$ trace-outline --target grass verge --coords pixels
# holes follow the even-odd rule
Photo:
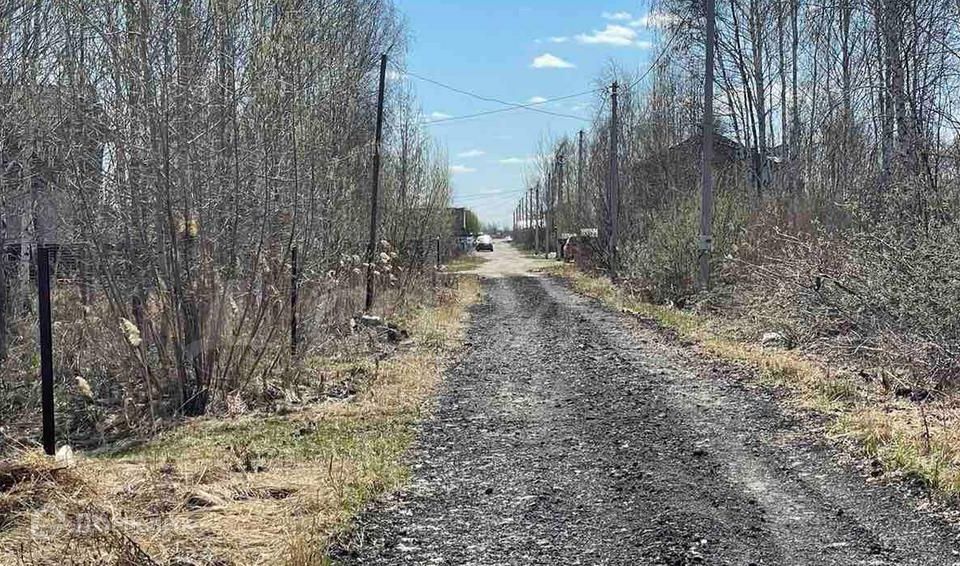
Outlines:
[[[0,564],[52,564],[68,556],[75,564],[284,564],[301,566],[327,564],[330,543],[369,500],[400,487],[409,476],[402,457],[415,437],[415,426],[428,408],[449,356],[461,342],[466,308],[480,296],[477,279],[463,276],[436,307],[421,309],[404,321],[413,343],[382,361],[356,360],[346,372],[367,372],[355,394],[348,399],[323,401],[284,415],[250,415],[227,419],[197,419],[156,437],[141,446],[103,457],[80,457],[71,465],[56,463],[34,452],[26,452],[7,469],[0,465]]]
[[[647,303],[611,283],[608,279],[586,274],[568,264],[547,268],[547,273],[566,279],[578,293],[597,299],[610,307],[651,320],[661,327],[674,331],[683,340],[695,343],[705,352],[721,360],[748,365],[756,370],[759,381],[765,385],[784,388],[793,404],[828,417],[827,435],[855,454],[872,460],[871,476],[878,478],[905,478],[917,481],[954,503],[960,500],[960,398],[955,394],[933,401],[915,402],[898,397],[880,380],[847,370],[835,368],[797,351],[766,348],[737,338],[735,332],[721,321],[672,307]]]

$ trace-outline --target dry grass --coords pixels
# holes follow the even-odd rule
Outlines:
[[[108,456],[79,458],[72,468],[51,473],[57,466],[35,453],[23,454],[21,463],[37,471],[11,489],[0,486],[0,564],[50,564],[69,555],[75,564],[326,564],[329,543],[367,501],[402,485],[408,474],[402,457],[415,436],[415,425],[429,405],[451,351],[459,344],[466,307],[480,295],[475,278],[463,278],[438,307],[419,311],[404,321],[414,343],[390,358],[370,364],[371,372],[356,395],[349,399],[314,404],[287,415],[250,415],[238,418],[196,420],[131,449]]]
[[[867,379],[848,370],[835,368],[795,350],[766,349],[757,344],[744,342],[731,323],[669,307],[647,303],[629,294],[606,279],[585,274],[568,265],[549,269],[551,274],[568,279],[577,292],[595,298],[616,309],[653,320],[660,326],[674,330],[682,339],[696,343],[702,350],[722,360],[746,364],[756,369],[758,378],[764,384],[782,388],[789,392],[789,401],[798,406],[830,417],[829,436],[856,454],[875,460],[875,468],[886,478],[909,477],[926,485],[942,496],[953,499],[960,498],[960,398],[956,394],[934,402],[915,403],[896,397],[880,379]]]

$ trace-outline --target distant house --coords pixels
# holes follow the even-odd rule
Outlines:
[[[714,134],[713,140],[714,144],[713,161],[715,166],[741,161],[746,158],[747,153],[743,145],[721,134]],[[677,159],[687,160],[694,159],[698,162],[700,161],[703,141],[702,133],[697,133],[670,147],[667,151],[671,156]]]
[[[736,141],[720,134],[714,134],[714,154],[713,163],[715,170],[737,164],[743,164],[742,173],[749,175],[750,184],[760,187],[768,185],[776,172],[780,169],[783,162],[782,156],[786,148],[782,145],[767,148],[762,158],[757,148],[748,148]],[[690,159],[695,159],[698,164],[701,158],[702,144],[702,134],[698,133],[674,146],[669,150]]]
[[[450,215],[452,234],[456,237],[466,236],[470,235],[467,229],[467,209],[462,207],[447,208]]]
[[[463,207],[454,207],[448,209],[451,219],[451,234],[456,242],[457,248],[461,251],[466,251],[474,248],[476,235],[471,230],[471,217],[475,218],[472,212]]]
[[[632,173],[638,183],[651,183],[663,190],[673,190],[684,191],[699,184],[702,152],[702,133],[697,133],[637,163]],[[761,187],[769,184],[774,175],[782,166],[782,160],[778,155],[782,147],[768,148],[765,158],[761,160],[757,151],[721,134],[714,134],[714,143],[712,165],[717,186],[747,185]]]

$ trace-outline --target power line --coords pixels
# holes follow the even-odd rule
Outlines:
[[[586,121],[590,121],[582,117],[570,114],[551,111],[536,107],[548,103],[584,96],[594,93],[601,89],[596,89],[559,97],[523,104],[514,103],[495,98],[482,95],[453,86],[434,79],[405,70],[395,66],[397,70],[403,74],[457,93],[484,101],[497,103],[510,107],[502,109],[469,115],[432,120],[424,123],[431,124],[457,120],[511,110],[523,109],[554,116]]]
[[[518,110],[524,109],[528,109],[535,104],[542,104],[562,99],[553,99],[532,104],[522,105],[514,105],[510,107],[464,115],[426,121],[422,125],[432,125],[458,121]],[[590,122],[589,119],[569,114],[558,113],[537,109],[539,112],[586,122]]]
[[[458,116],[426,121],[422,122],[423,125],[430,125],[454,122],[518,110],[528,110],[549,115],[577,120],[592,123],[591,119],[569,114],[545,110],[537,107],[541,105],[607,91],[607,87],[596,88],[568,95],[551,98],[525,104],[513,103],[499,99],[478,94],[401,68],[393,63],[393,67],[403,74],[457,93],[484,101],[502,104],[508,107]],[[650,65],[627,89],[632,89],[647,77],[660,63],[667,54],[674,41],[679,37],[680,31],[689,20],[684,18],[676,27],[667,42],[659,52]]]
[[[689,20],[685,17],[676,27],[667,42],[656,56],[654,60],[644,73],[629,86],[627,90],[631,90],[636,86],[652,72],[656,68],[660,61],[667,53],[675,39],[679,36],[680,31]]]

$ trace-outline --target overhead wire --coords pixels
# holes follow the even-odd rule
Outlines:
[[[483,101],[501,104],[507,107],[457,116],[424,121],[422,125],[431,125],[455,122],[519,110],[527,110],[544,114],[577,120],[590,123],[591,119],[580,116],[546,110],[537,106],[584,96],[601,92],[609,94],[609,87],[599,87],[572,94],[540,100],[524,104],[512,103],[496,98],[482,95],[415,73],[392,64],[396,70],[405,75],[451,91]],[[684,18],[674,29],[671,35],[644,72],[626,88],[631,90],[644,80],[660,63],[667,54],[683,28],[688,22],[688,18]],[[460,197],[461,201],[465,199],[490,197],[494,198],[507,196],[515,192],[527,192],[524,190],[471,195]],[[604,96],[601,103],[601,112],[607,101],[608,97]]]
[[[628,89],[632,89],[648,76],[658,65],[663,57],[666,55],[675,39],[679,36],[680,31],[688,22],[688,18],[684,18],[674,29],[673,32],[665,45],[660,50],[654,60],[644,72],[641,76],[631,83]]]
[[[519,110],[527,110],[544,114],[577,120],[590,123],[591,119],[571,114],[546,110],[538,107],[542,105],[584,96],[600,92],[607,92],[609,87],[599,87],[567,95],[550,98],[524,104],[514,103],[492,97],[486,96],[439,81],[410,71],[392,63],[395,69],[405,75],[457,93],[484,101],[501,104],[507,107],[457,116],[424,121],[422,125],[431,125],[449,123]],[[688,20],[684,19],[676,26],[667,42],[660,50],[653,61],[641,75],[629,85],[628,89],[632,89],[645,79],[659,64],[666,55]]]
[[[496,114],[524,109],[531,110],[533,106],[561,100],[568,98],[574,98],[571,95],[570,97],[556,98],[529,104],[517,104],[509,107],[480,112],[464,115],[425,121],[422,125],[433,125],[458,121]],[[533,110],[556,116],[568,118],[586,122],[590,122],[589,118],[567,114],[553,112],[540,109]],[[586,93],[582,93],[578,96],[582,96]]]
[[[524,109],[549,115],[580,120],[586,120],[582,117],[570,114],[547,110],[536,107],[544,104],[584,96],[596,92],[601,89],[596,89],[550,99],[539,100],[525,104],[515,103],[492,97],[482,95],[453,86],[431,78],[420,75],[404,69],[394,64],[395,69],[403,74],[448,90],[483,101],[501,104],[509,107],[500,110],[505,111],[519,109]],[[444,119],[432,120],[426,123],[434,123],[458,119],[464,117],[453,117]]]

